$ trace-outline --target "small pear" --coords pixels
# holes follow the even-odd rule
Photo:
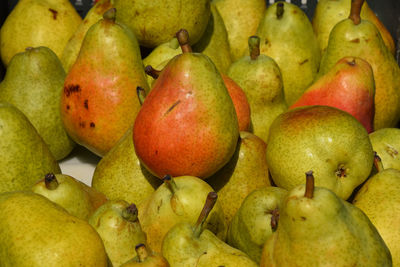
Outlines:
[[[380,158],[384,169],[388,169],[391,168],[400,170],[400,154],[399,156],[400,148],[400,128],[384,128],[375,131],[369,134],[369,137],[372,144],[373,150],[376,151]]]
[[[168,267],[170,266],[166,259],[160,254],[150,252],[146,245],[142,244],[138,244],[135,248],[137,256],[121,265],[121,267]]]

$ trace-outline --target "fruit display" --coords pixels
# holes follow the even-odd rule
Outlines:
[[[399,48],[392,27],[378,15],[373,0],[319,0],[308,7],[295,1],[237,0],[171,0],[165,1],[131,0],[94,0],[84,13],[68,0],[20,0],[4,15],[0,31],[0,154],[0,267],[85,266],[209,267],[384,266],[400,266],[400,79]],[[392,0],[390,12],[400,14],[400,2]]]

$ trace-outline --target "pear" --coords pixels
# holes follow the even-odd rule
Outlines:
[[[322,76],[309,87],[303,94],[290,108],[313,105],[326,105],[338,108],[347,112],[354,116],[366,129],[369,134],[373,131],[374,109],[375,82],[373,72],[369,63],[361,58],[353,57],[344,57],[337,62],[326,74]]]
[[[293,104],[312,83],[318,71],[320,60],[320,49],[310,21],[304,11],[294,4],[289,3],[282,1],[278,1],[268,7],[264,15],[263,19],[258,27],[256,35],[260,37],[261,41],[260,52],[269,56],[275,60],[281,70],[284,87],[284,91],[285,99],[288,105]]]
[[[1,59],[6,67],[14,55],[25,50],[25,48],[30,47],[46,46],[52,50],[60,59],[64,48],[71,36],[72,36],[82,20],[77,12],[69,0],[20,0],[7,17],[0,30],[0,51]]]
[[[98,163],[95,168],[91,182],[93,188],[106,195],[108,199],[115,200],[121,199],[130,203],[134,203],[138,205],[153,193],[158,186],[162,183],[162,181],[148,172],[142,165],[136,155],[133,143],[132,134],[132,129],[129,129],[120,140]]]
[[[319,46],[321,50],[321,55],[325,51],[328,43],[329,35],[332,29],[336,24],[342,20],[346,19],[350,12],[351,4],[351,0],[339,0],[335,1],[329,0],[319,0],[316,5],[313,15],[312,22],[313,28],[318,40]],[[362,6],[360,14],[361,18],[367,20],[371,22],[377,27],[384,42],[387,47],[392,54],[395,55],[395,44],[393,38],[388,30],[365,1]]]
[[[228,225],[241,205],[243,201],[249,193],[256,189],[271,185],[270,184],[268,169],[265,153],[266,153],[266,144],[262,139],[251,133],[242,131],[240,135],[239,143],[235,153],[231,160],[220,170],[215,174],[206,180],[218,194],[218,201],[221,206],[225,216],[225,220]]]
[[[211,186],[201,179],[193,176],[186,176],[174,177],[166,176],[162,185],[144,202],[139,207],[139,219],[141,223],[143,231],[147,233],[147,241],[152,250],[159,253],[161,249],[162,242],[165,235],[176,223],[183,222],[194,223],[203,206],[203,202],[209,192],[213,190]],[[207,220],[205,227],[210,230],[223,241],[226,238],[227,226],[223,216],[223,211],[218,202]]]
[[[46,174],[50,172],[57,173],[61,173],[60,167],[47,145],[40,136],[37,131],[26,116],[18,109],[14,106],[5,102],[0,102],[0,151],[2,151],[2,157],[0,157],[0,174],[1,178],[0,185],[0,192],[22,190],[28,190],[38,180],[42,178]]]
[[[125,26],[115,22],[115,7],[104,13],[103,18],[89,29],[83,41],[79,56],[67,75],[61,99],[61,117],[66,130],[74,141],[100,156],[104,156],[118,141],[133,124],[140,107],[136,92],[136,87],[140,86],[149,91],[141,59],[140,51],[136,36]]]
[[[356,187],[366,180],[372,169],[374,155],[367,131],[360,122],[348,113],[334,107],[313,105],[315,106],[299,107],[288,111],[278,116],[271,126],[270,133],[267,143],[266,155],[267,163],[272,179],[277,186],[290,190],[296,186],[303,183],[304,178],[302,174],[311,169],[314,171],[316,185],[325,187],[331,190],[343,199],[347,199]]]
[[[135,244],[146,243],[146,235],[142,230],[138,217],[138,211],[135,204],[130,204],[123,200],[109,200],[95,211],[90,217],[88,222],[99,234],[104,244],[107,255],[113,267],[121,265],[136,255]]]
[[[268,238],[276,229],[279,216],[279,210],[282,204],[282,200],[287,195],[287,190],[277,187],[267,186],[257,189],[256,189],[249,193],[243,201],[239,209],[234,216],[229,226],[227,237],[227,243],[232,246],[244,252],[253,260],[258,263],[260,263],[262,251],[264,244]]]
[[[352,202],[356,207],[361,209],[368,217],[376,228],[388,247],[391,253],[394,267],[400,265],[400,248],[399,244],[400,238],[400,229],[399,225],[400,217],[400,170],[391,168],[383,168],[379,153],[375,158],[376,164],[379,166],[378,173],[369,178],[362,186],[355,196]]]
[[[372,66],[375,82],[375,96],[374,100],[375,104],[374,131],[383,128],[394,127],[400,119],[400,69],[394,57],[387,48],[384,43],[378,30],[374,24],[366,20],[360,19],[360,11],[363,0],[354,0],[352,4],[351,12],[349,18],[341,21],[335,25],[330,34],[327,48],[322,58],[318,78],[329,71],[338,60],[346,56],[350,56],[359,57],[367,61]]]
[[[28,191],[17,191],[13,192],[0,193],[0,220],[1,224],[0,231],[0,250],[1,266],[8,266],[35,267],[44,266],[107,266],[107,258],[102,240],[95,230],[85,221],[69,214],[65,209],[41,195]]]
[[[396,128],[384,128],[373,132],[368,135],[372,144],[373,150],[376,151],[380,158],[384,169],[388,169],[391,168],[400,170],[400,160],[399,156],[400,146],[400,129]]]
[[[147,247],[143,244],[138,244],[135,248],[137,256],[121,265],[121,267],[141,267],[139,266],[146,267],[168,267],[170,266],[166,259],[161,255],[159,254],[150,252]]]
[[[279,220],[277,224],[277,228],[267,240],[262,251],[261,266],[338,266],[392,266],[392,261],[390,251],[374,226],[365,214],[358,208],[340,198],[332,191],[323,187],[314,187],[313,171],[308,171],[306,183],[293,188],[285,197],[279,210]]]
[[[112,0],[100,0],[95,3],[89,10],[71,38],[68,41],[64,48],[60,59],[65,70],[67,74],[71,67],[75,62],[78,55],[84,38],[89,28],[100,20],[105,12],[111,8],[112,8]]]
[[[202,227],[205,222],[217,199],[217,194],[211,191],[207,196],[203,209],[201,211],[196,223],[181,222],[177,224],[169,230],[164,239],[162,245],[162,253],[172,267],[195,266],[199,267],[210,266],[223,266],[228,267],[241,266],[254,267],[258,265],[249,258],[246,254],[241,251],[229,246],[218,238],[210,231]]]
[[[0,101],[5,101],[11,103],[24,113],[37,130],[40,135],[48,145],[50,150],[56,159],[60,160],[66,157],[72,150],[75,146],[75,142],[69,137],[64,127],[61,117],[59,105],[60,105],[61,93],[66,75],[61,63],[57,56],[50,48],[43,47],[28,48],[23,52],[17,54],[10,60],[4,80],[0,84]]]
[[[152,173],[158,177],[162,177],[168,174],[174,176],[190,175],[202,178],[207,178],[224,166],[230,159],[234,153],[239,135],[237,115],[231,98],[220,74],[211,60],[203,54],[193,52],[188,42],[188,32],[182,29],[176,34],[183,53],[171,59],[161,72],[150,92],[146,97],[134,123],[133,130],[133,140],[137,156],[145,167]]]
[[[180,28],[184,28],[188,31],[191,37],[191,44],[195,43],[200,39],[204,32],[211,14],[209,0],[185,1],[165,1],[161,0],[157,1],[139,0],[132,1],[128,0],[115,0],[114,5],[118,11],[117,20],[120,21],[130,27],[138,39],[141,46],[153,48],[170,40]]]
[[[260,45],[260,38],[257,36],[252,36],[248,38],[249,44],[250,56],[245,56],[233,63],[229,68],[227,75],[235,81],[244,91],[250,105],[251,117],[251,131],[265,142],[268,138],[269,128],[275,118],[280,114],[287,110],[287,105],[284,98],[283,84],[280,69],[276,63],[271,57],[261,54],[259,49]]]
[[[248,47],[248,37],[252,35],[256,34],[257,28],[261,20],[266,9],[266,2],[263,0],[213,0],[212,3],[214,3],[224,22],[227,31],[232,62],[236,61],[246,54]]]
[[[102,194],[92,189],[88,189],[88,186],[82,182],[68,175],[48,173],[45,178],[40,180],[32,186],[31,190],[36,193],[44,196],[63,207],[72,215],[84,220],[87,220],[97,208],[107,201],[106,197]],[[93,194],[88,193],[89,190],[93,191]]]

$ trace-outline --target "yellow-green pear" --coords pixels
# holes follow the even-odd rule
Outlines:
[[[25,50],[25,48],[30,47],[47,46],[60,58],[65,46],[78,27],[82,20],[81,18],[69,0],[20,0],[7,17],[0,30],[0,51],[1,59],[6,67],[14,55]]]
[[[136,256],[130,260],[121,265],[121,267],[168,267],[170,266],[166,259],[160,254],[149,251],[145,244],[138,244],[135,248],[137,256]]]
[[[384,169],[394,168],[395,169],[400,170],[400,154],[399,156],[400,148],[400,128],[383,128],[370,133],[369,137],[372,144],[373,150],[376,151],[380,158]]]

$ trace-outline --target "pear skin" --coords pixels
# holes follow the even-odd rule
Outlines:
[[[376,151],[380,158],[384,169],[388,169],[391,168],[400,170],[400,157],[399,153],[400,149],[400,128],[384,128],[373,132],[369,134],[369,137],[373,147],[373,150]]]
[[[135,248],[137,256],[121,265],[121,267],[168,267],[170,266],[166,259],[160,254],[149,251],[149,249],[143,244],[138,244]]]

